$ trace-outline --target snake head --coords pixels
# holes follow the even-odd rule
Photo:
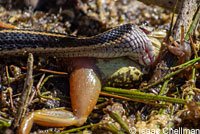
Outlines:
[[[161,48],[163,42],[167,34],[167,30],[163,29],[156,29],[152,27],[146,26],[140,26],[139,28],[147,35],[151,42],[154,47],[156,55],[157,54],[158,54]]]
[[[153,48],[152,52],[154,49],[154,62],[155,60],[158,56],[161,51],[162,47],[162,44],[167,34],[167,31],[164,29],[156,29],[152,27],[146,26],[140,26],[139,28],[145,33],[150,40],[151,43],[153,47]],[[148,58],[147,56],[149,55],[147,55],[142,58],[144,60]]]
[[[140,54],[139,63],[143,65],[148,65],[146,66],[153,64],[161,51],[163,41],[165,38],[167,34],[167,31],[163,29],[156,29],[152,27],[146,26],[139,26],[139,29],[144,32],[145,35],[147,36],[149,43],[146,42],[146,44],[144,48],[143,49]]]

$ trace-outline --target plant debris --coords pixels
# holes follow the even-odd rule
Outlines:
[[[199,93],[200,89],[199,70],[198,63],[200,59],[198,55],[200,36],[200,27],[196,27],[195,37],[189,36],[193,46],[192,48],[195,54],[189,62],[171,68],[172,72],[161,79],[146,86],[149,76],[144,76],[142,83],[136,83],[133,86],[136,90],[126,90],[108,87],[103,88],[102,94],[99,98],[97,108],[92,112],[84,126],[80,127],[54,128],[48,128],[35,125],[31,132],[42,133],[68,133],[81,131],[83,133],[131,133],[135,132],[139,133],[143,130],[146,132],[156,130],[160,132],[167,132],[173,129],[185,128],[192,129],[199,129],[200,111],[199,103],[200,101]],[[152,26],[156,28],[169,29],[172,13],[169,11],[161,8],[154,5],[148,6],[135,0],[92,0],[66,0],[69,2],[57,1],[56,3],[51,1],[47,2],[45,6],[38,6],[34,5],[34,8],[23,8],[17,4],[18,0],[12,3],[2,3],[0,6],[0,19],[1,17],[0,27],[9,28],[15,28],[30,29],[63,33],[78,36],[89,36],[94,35],[121,24],[133,22],[136,24],[142,24]],[[70,72],[67,72],[65,66],[60,60],[55,57],[48,58],[40,57],[34,57],[33,67],[32,69],[33,73],[32,80],[27,84],[28,79],[27,76],[29,68],[26,68],[26,57],[18,58],[3,57],[0,61],[0,133],[16,133],[16,129],[10,126],[16,121],[16,116],[18,110],[21,106],[21,97],[23,89],[25,89],[24,80],[30,90],[30,94],[25,106],[22,109],[27,107],[25,116],[29,112],[44,108],[46,109],[63,107],[72,112],[69,94],[69,78]],[[184,76],[180,78],[177,74],[181,72],[184,73],[190,73],[188,78]],[[111,101],[106,101],[111,98],[115,98]],[[14,126],[19,125],[16,122]],[[166,86],[163,82],[167,82]]]

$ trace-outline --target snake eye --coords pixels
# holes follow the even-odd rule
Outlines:
[[[153,30],[153,28],[151,27],[143,26],[138,27],[147,35],[151,33]]]
[[[145,34],[150,34],[150,31],[146,30],[148,29],[140,28]]]

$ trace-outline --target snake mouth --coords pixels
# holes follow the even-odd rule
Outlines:
[[[139,60],[139,63],[143,65],[148,66],[154,63],[155,59],[155,58],[154,54],[146,53],[148,54],[144,55],[140,58],[142,60]]]

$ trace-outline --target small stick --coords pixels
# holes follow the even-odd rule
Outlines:
[[[137,99],[130,98],[118,95],[112,94],[105,92],[101,92],[100,95],[107,96],[107,97],[111,97],[115,98],[122,99],[135,102],[140,102],[141,103],[153,105],[159,107],[167,107],[167,105],[161,104],[156,104],[155,102],[151,101],[145,101]]]
[[[54,74],[67,75],[69,73],[64,72],[60,72],[46,69],[39,69],[39,71],[46,72]],[[25,67],[20,67],[23,69],[28,69]]]
[[[30,53],[29,52],[27,63],[27,68],[26,79],[25,79],[23,91],[21,97],[21,104],[19,108],[18,109],[15,119],[14,123],[14,127],[20,126],[19,125],[20,120],[22,120],[22,118],[23,118],[28,106],[28,100],[33,84],[33,79],[32,75],[33,71],[33,55]]]
[[[13,25],[5,23],[1,21],[0,22],[0,29],[17,29],[17,27]]]
[[[14,106],[12,96],[13,98],[13,91],[11,87],[8,87],[7,89],[9,92],[9,94],[11,106],[12,111],[15,113],[16,111]]]
[[[169,38],[171,42],[176,46],[174,47],[178,47],[178,45],[174,40],[171,35]]]
[[[191,43],[191,46],[196,58],[198,58],[198,56],[195,44],[194,44],[191,34],[189,34],[189,38]]]
[[[43,74],[38,83],[36,87],[36,91],[35,89],[31,96],[28,104],[32,104],[31,103],[35,95],[41,84],[45,76],[45,74]]]
[[[181,35],[180,44],[183,45],[184,35],[184,27],[185,26],[181,25]]]
[[[8,83],[8,87],[10,87],[10,78],[8,70],[8,67],[7,64],[5,70],[6,68],[6,74]]]

